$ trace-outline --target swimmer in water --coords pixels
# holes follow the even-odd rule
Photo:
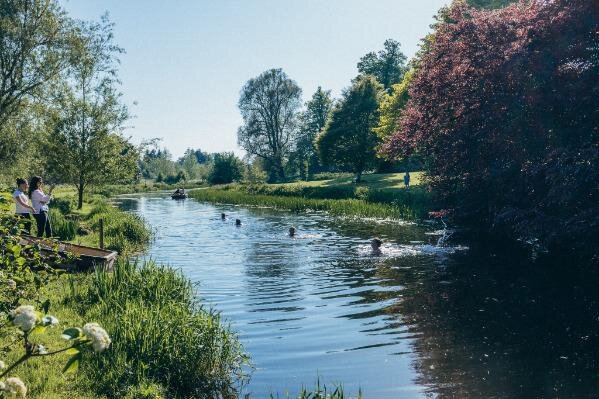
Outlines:
[[[221,213],[221,220],[223,220],[223,222],[226,218],[226,217],[225,213]]]
[[[372,254],[375,255],[381,255],[382,253],[381,249],[380,249],[383,242],[378,238],[373,238],[371,241]]]
[[[240,219],[236,219],[235,221],[235,225],[237,226],[241,226],[241,224],[242,224]]]
[[[295,231],[296,231],[295,227],[291,226],[290,228],[289,226],[289,237],[294,237],[295,235]]]

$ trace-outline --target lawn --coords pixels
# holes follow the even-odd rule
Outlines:
[[[361,179],[364,180],[357,185],[373,189],[404,189],[404,173],[385,173],[383,174],[364,174]],[[343,173],[334,178],[322,180],[300,181],[291,183],[277,184],[272,184],[272,186],[296,185],[310,187],[344,187],[355,186],[355,175]],[[412,172],[410,175],[411,179],[410,186],[420,186],[423,180],[423,172]]]

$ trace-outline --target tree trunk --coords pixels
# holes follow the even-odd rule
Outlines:
[[[362,179],[362,171],[358,171],[357,173],[356,171],[356,183],[361,183]]]
[[[79,183],[78,188],[77,186],[78,196],[78,204],[77,209],[82,209],[83,201],[84,190],[84,186],[83,183]]]

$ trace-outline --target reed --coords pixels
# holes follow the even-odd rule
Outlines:
[[[218,313],[199,306],[194,296],[192,284],[178,271],[149,262],[137,264],[124,259],[116,263],[114,272],[97,271],[88,286],[72,285],[71,301],[77,304],[88,319],[98,320],[110,333],[113,343],[111,349],[102,356],[95,357],[84,365],[83,371],[98,393],[111,397],[132,396],[131,387],[139,387],[154,392],[167,391],[166,397],[216,397],[229,398],[236,397],[238,385],[246,379],[242,368],[248,364],[248,359],[234,333],[222,322]]]
[[[264,206],[296,212],[315,211],[325,211],[332,215],[343,216],[390,218],[413,220],[422,216],[425,212],[425,204],[415,206],[416,200],[395,201],[390,203],[376,202],[364,199],[350,198],[333,199],[327,198],[313,198],[297,195],[291,195],[289,189],[283,192],[279,190],[273,189],[272,194],[264,194],[268,189],[250,189],[244,191],[229,187],[224,189],[203,189],[195,190],[190,193],[191,197],[201,201],[217,203],[238,204],[253,206]]]

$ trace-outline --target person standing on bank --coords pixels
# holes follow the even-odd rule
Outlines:
[[[14,192],[12,196],[15,203],[15,213],[21,224],[22,223],[24,228],[24,232],[31,235],[31,226],[32,224],[31,219],[30,212],[34,212],[34,208],[29,205],[29,200],[27,196],[26,192],[28,192],[28,184],[26,180],[22,178],[17,178],[16,180],[17,188]]]
[[[29,196],[31,200],[37,227],[37,237],[43,237],[44,233],[49,239],[52,235],[52,230],[50,221],[48,204],[51,200],[51,196],[54,186],[51,185],[47,195],[43,191],[43,180],[40,176],[35,176],[30,180],[29,191]]]

